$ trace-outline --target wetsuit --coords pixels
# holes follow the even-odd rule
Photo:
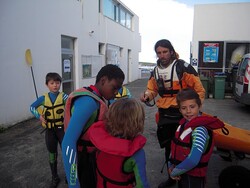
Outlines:
[[[75,109],[71,115],[70,119],[62,144],[62,151],[64,166],[66,173],[69,187],[80,187],[80,182],[82,183],[81,177],[79,177],[79,172],[83,167],[79,164],[80,156],[79,158],[78,141],[81,137],[84,130],[91,116],[95,113],[100,109],[100,104],[97,100],[90,96],[85,95],[77,97],[73,100],[73,105],[71,109],[65,109],[70,110]],[[93,86],[90,87],[93,93],[100,97],[101,97],[99,92],[97,88]],[[80,170],[78,166],[82,167]],[[64,113],[70,113],[68,111]],[[84,187],[84,185],[81,186]]]
[[[31,104],[30,109],[31,113],[38,119],[40,118],[40,115],[37,109],[40,107],[44,108],[42,109],[45,119],[46,119],[48,123],[50,120],[49,126],[45,125],[42,125],[46,128],[45,133],[45,140],[47,148],[49,152],[49,161],[53,177],[57,177],[57,156],[58,154],[57,147],[59,141],[60,147],[64,136],[63,119],[61,119],[53,124],[52,120],[53,121],[55,116],[47,117],[46,116],[48,113],[46,109],[49,108],[49,114],[51,115],[57,111],[54,107],[55,101],[58,106],[64,106],[68,97],[68,95],[62,92],[63,93],[53,93],[49,92],[49,93],[42,96],[38,98],[35,102]],[[63,111],[59,110],[60,116],[61,117],[63,117]],[[49,104],[52,106],[47,106]],[[60,109],[64,109],[62,107]],[[52,111],[55,110],[55,112]]]

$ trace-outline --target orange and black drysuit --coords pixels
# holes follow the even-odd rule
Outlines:
[[[199,95],[201,100],[203,101],[205,96],[205,89],[204,89],[196,71],[191,65],[180,59],[175,59],[167,68],[163,68],[160,64],[160,60],[158,60],[157,65],[152,72],[147,85],[147,89],[145,93],[149,98],[149,100],[153,100],[159,93],[160,96],[157,100],[156,104],[158,108],[159,118],[157,131],[157,135],[159,142],[160,146],[165,149],[166,161],[168,158],[170,153],[170,149],[171,139],[174,137],[175,131],[179,124],[179,121],[182,117],[177,105],[176,98],[177,93],[183,88],[191,88],[195,90]]]

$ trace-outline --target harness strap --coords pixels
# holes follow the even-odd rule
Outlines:
[[[159,94],[162,98],[163,95],[171,95],[171,97],[179,92],[179,89],[166,89],[164,85],[164,80],[163,79],[159,77],[159,72],[157,67],[155,67],[154,72],[155,78],[157,82],[157,85],[159,89]],[[170,88],[173,88],[173,83],[174,69],[176,65],[178,62],[178,60],[175,60],[171,70],[171,78],[167,80],[165,80],[165,82],[170,82]],[[182,89],[182,83],[177,73],[178,80],[179,78],[179,83]]]

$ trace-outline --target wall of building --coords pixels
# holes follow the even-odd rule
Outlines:
[[[103,42],[104,46],[110,44],[115,45],[123,49],[119,55],[119,65],[125,73],[126,79],[124,83],[130,82],[139,78],[138,69],[139,56],[141,40],[139,32],[139,18],[134,14],[132,31],[104,16],[99,11],[99,1],[87,0],[56,0],[52,1],[46,0],[25,0],[21,1],[15,0],[12,1],[4,0],[0,4],[0,44],[1,48],[0,55],[1,66],[0,73],[0,104],[1,108],[0,119],[0,127],[7,127],[24,120],[33,117],[29,111],[29,107],[32,102],[36,100],[35,88],[31,72],[31,67],[25,61],[25,50],[30,48],[32,56],[32,66],[37,92],[39,96],[48,91],[45,82],[45,75],[49,72],[55,72],[62,73],[61,52],[61,36],[66,36],[74,39],[74,70],[75,74],[74,79],[75,88],[77,88],[94,83],[96,77],[86,78],[82,77],[83,56],[91,56],[98,57],[98,64],[99,70],[105,63],[105,50],[103,55],[99,53],[99,44]],[[130,58],[128,58],[128,50],[130,50]],[[90,35],[90,31],[95,31],[91,34]]]
[[[199,56],[201,53],[199,50],[199,41],[216,41],[227,42],[242,43],[246,43],[250,42],[250,25],[248,24],[250,16],[250,3],[228,3],[226,4],[213,4],[195,5],[194,8],[193,36],[192,43],[192,62],[196,70],[199,63]],[[225,49],[224,47],[225,54],[224,52],[223,64],[225,64],[226,58],[225,59],[226,53]]]

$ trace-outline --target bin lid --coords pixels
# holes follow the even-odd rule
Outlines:
[[[216,75],[213,77],[218,78],[226,78],[228,76],[224,75]]]
[[[223,72],[215,72],[214,75],[217,76],[225,76],[225,73]]]

